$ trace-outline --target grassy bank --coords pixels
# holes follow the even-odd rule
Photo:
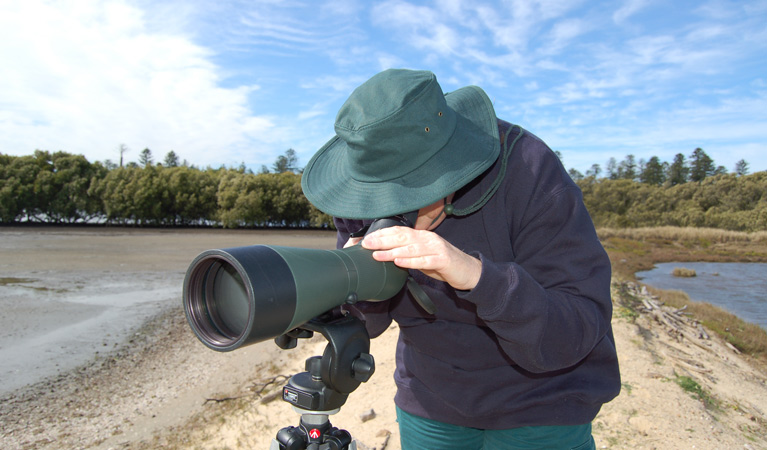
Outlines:
[[[649,270],[657,263],[670,262],[767,262],[767,232],[750,233],[701,228],[658,227],[654,228],[620,229],[599,229],[598,234],[611,259],[614,277],[620,280],[636,281],[635,272]],[[649,290],[667,304],[679,308],[683,307],[707,328],[723,338],[742,352],[763,364],[767,364],[767,332],[759,326],[744,321],[730,313],[707,303],[694,302],[684,292],[659,290],[647,286]]]

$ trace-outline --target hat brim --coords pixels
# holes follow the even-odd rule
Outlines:
[[[496,116],[491,102],[483,90],[475,86],[468,86],[444,95],[446,102],[457,114],[456,129],[446,145],[431,157],[425,164],[398,178],[380,182],[365,182],[354,179],[349,171],[346,154],[349,150],[345,142],[337,136],[326,143],[311,159],[304,170],[301,182],[304,193],[310,202],[320,210],[335,217],[354,219],[375,219],[413,211],[433,203],[460,189],[481,174],[498,158],[500,147]]]

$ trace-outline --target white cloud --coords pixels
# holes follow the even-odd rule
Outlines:
[[[438,32],[433,30],[447,28],[440,22],[437,10],[424,6],[417,6],[401,0],[392,0],[375,5],[370,14],[372,23],[385,28],[390,27],[399,33],[403,34],[402,38],[421,49],[428,49],[442,51],[449,46],[442,43],[437,38]]]
[[[327,20],[336,20],[339,18],[343,18],[346,20],[356,17],[364,8],[364,4],[357,0],[328,0],[321,4],[319,8],[321,13],[321,17]]]
[[[551,31],[548,36],[548,43],[546,47],[542,49],[542,54],[549,55],[558,54],[572,43],[574,39],[587,32],[590,27],[580,19],[567,19],[555,23]]]
[[[405,61],[401,57],[387,53],[379,52],[377,54],[378,68],[380,71],[391,68],[401,68],[406,66]]]
[[[612,16],[614,22],[619,25],[623,24],[627,19],[648,6],[651,2],[647,0],[627,0]]]
[[[483,28],[491,34],[493,44],[514,51],[526,51],[528,39],[532,34],[530,30],[533,21],[527,20],[528,10],[527,3],[523,3],[518,6],[511,6],[511,12],[501,12],[489,5],[480,5],[476,7],[477,20],[482,24]],[[514,19],[510,18],[510,14],[514,14]]]
[[[359,25],[359,17],[363,12],[363,4],[353,0],[331,0],[321,3],[310,1],[256,2],[224,2],[228,6],[221,7],[223,29],[209,33],[217,39],[212,45],[220,46],[222,41],[229,47],[236,48],[243,52],[263,54],[273,54],[288,58],[294,57],[298,54],[343,55],[338,50],[357,44],[365,40],[366,34]],[[215,7],[206,5],[209,9]]]
[[[133,160],[142,148],[149,147],[159,156],[172,149],[183,158],[197,164],[241,162],[243,148],[256,150],[282,133],[271,118],[254,116],[248,109],[248,95],[259,87],[220,88],[219,68],[210,62],[210,52],[181,36],[147,32],[143,12],[121,1],[56,3],[28,0],[4,5],[0,14],[0,51],[5,62],[0,70],[0,85],[4,86],[0,98],[0,148],[7,153],[28,154],[36,148],[85,154],[90,160],[117,159],[117,146],[123,143],[135,151]]]

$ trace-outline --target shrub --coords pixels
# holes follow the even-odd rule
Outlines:
[[[675,277],[683,277],[688,278],[697,276],[696,271],[693,269],[681,268],[674,268],[671,274]]]

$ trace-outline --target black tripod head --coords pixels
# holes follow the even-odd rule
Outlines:
[[[313,411],[330,411],[341,407],[350,393],[354,391],[361,383],[369,380],[375,370],[374,358],[369,354],[370,342],[369,336],[362,322],[352,315],[345,315],[334,319],[316,318],[304,324],[298,329],[275,339],[276,344],[284,349],[296,347],[297,339],[311,337],[314,332],[319,332],[329,341],[322,356],[309,357],[306,361],[305,372],[293,375],[283,392],[283,399],[301,409]]]
[[[333,428],[328,419],[328,415],[336,413],[346,401],[348,397],[361,383],[369,380],[375,370],[374,358],[369,354],[370,346],[370,339],[362,321],[351,315],[336,317],[328,315],[313,319],[298,328],[275,339],[276,344],[284,349],[296,347],[298,339],[311,337],[315,331],[320,333],[329,341],[322,356],[314,356],[307,359],[305,366],[306,371],[292,376],[283,390],[283,400],[291,403],[302,416],[299,427],[287,427],[280,430],[272,447],[281,450],[297,450],[301,449],[336,450],[357,448],[348,431]]]

